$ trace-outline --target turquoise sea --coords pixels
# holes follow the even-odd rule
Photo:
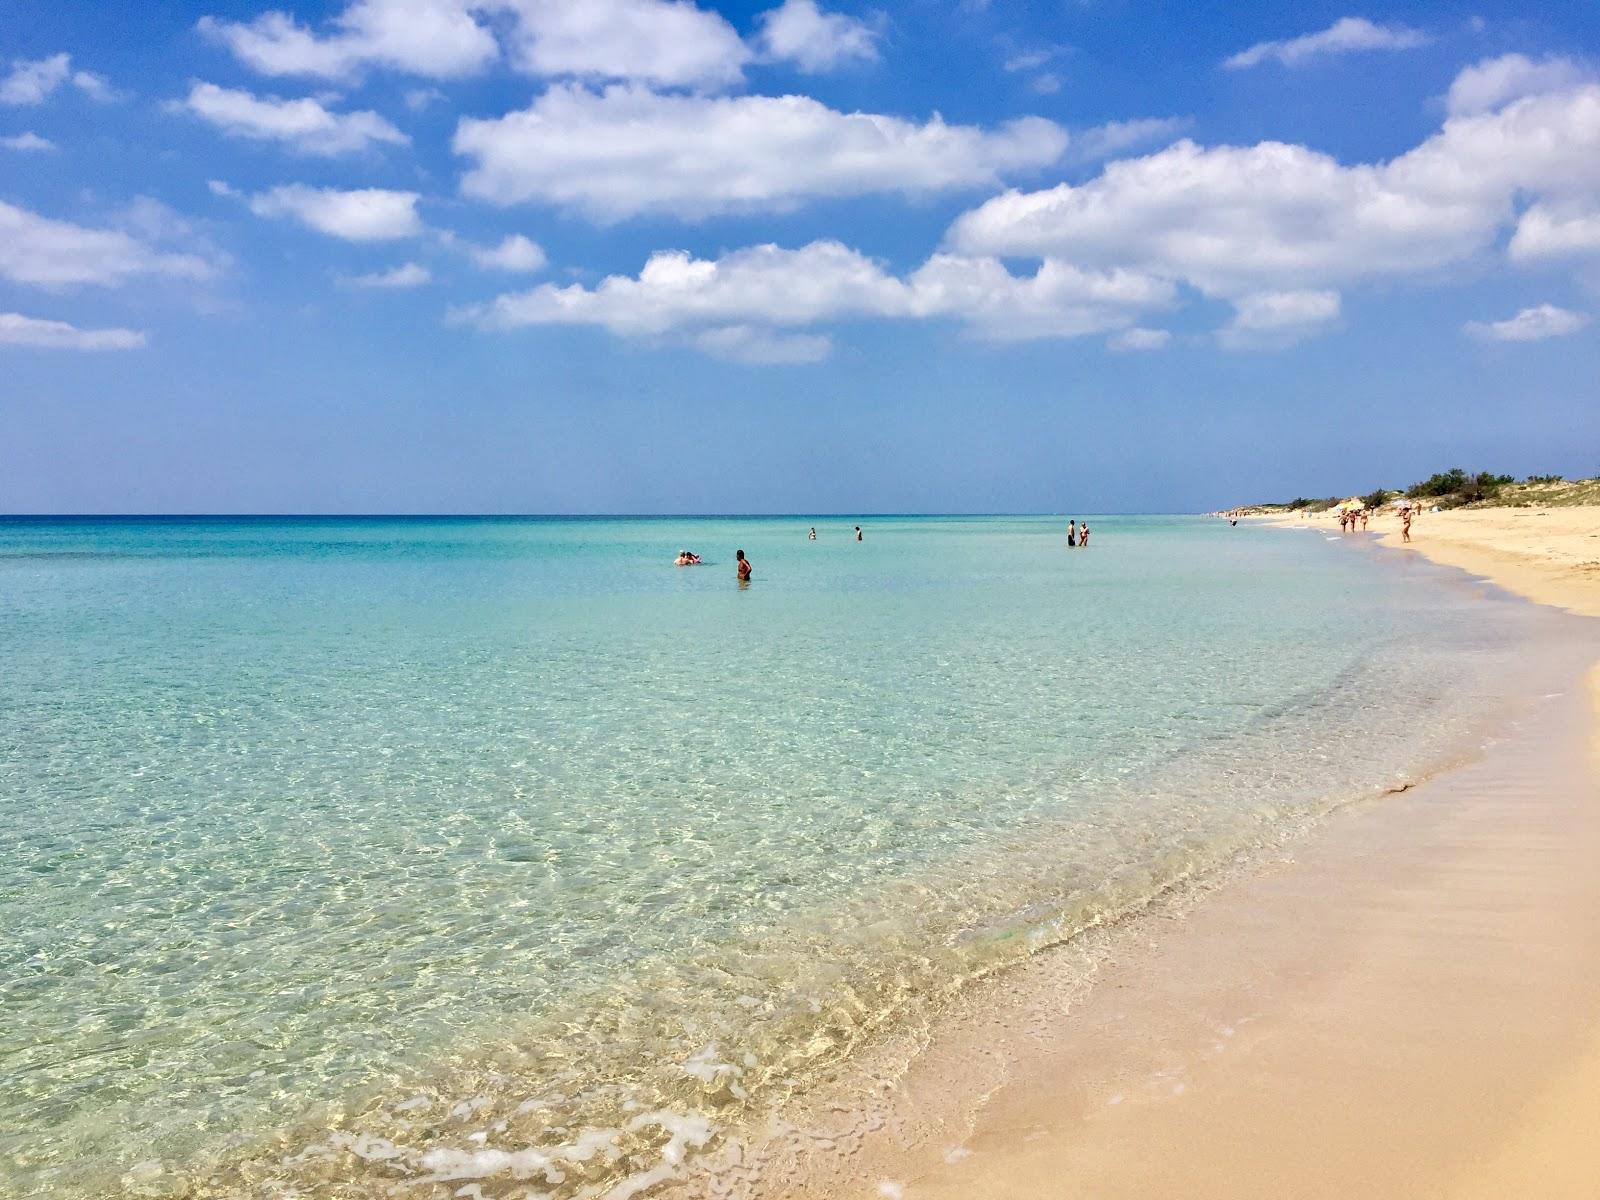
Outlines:
[[[343,1195],[632,1196],[682,1172],[694,1154],[900,1023],[923,1021],[966,980],[1063,942],[1345,802],[1368,797],[1474,750],[1516,701],[1554,678],[1573,631],[1556,615],[1362,541],[1184,517],[1098,517],[1089,549],[1067,550],[1063,518],[0,519],[0,1194],[8,1196]],[[754,560],[748,589],[733,578],[737,548]],[[700,552],[704,566],[672,567],[681,548]]]

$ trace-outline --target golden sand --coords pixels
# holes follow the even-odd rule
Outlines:
[[[1461,509],[1418,515],[1413,522],[1411,543],[1402,542],[1398,517],[1386,512],[1372,518],[1367,530],[1349,536],[1378,538],[1383,544],[1485,577],[1508,591],[1542,603],[1591,616],[1600,616],[1600,506]],[[1337,514],[1308,517],[1268,518],[1272,523],[1291,526],[1308,525],[1337,533]]]
[[[1036,1197],[1316,1197],[1595,1200],[1600,1190],[1600,669],[1592,670],[1587,688],[1546,702],[1485,758],[1403,793],[1349,809],[1292,849],[1292,859],[1223,885],[1188,908],[1108,936],[1111,951],[1086,995],[1065,996],[1048,960],[981,987],[878,1081],[876,1102],[830,1126],[825,1105],[772,1135],[773,1167],[728,1194],[825,1199],[883,1196],[930,1200]],[[1511,591],[1581,613],[1600,615],[1600,508],[1422,514],[1406,550],[1481,574]],[[1397,522],[1386,521],[1366,535],[1399,545]]]

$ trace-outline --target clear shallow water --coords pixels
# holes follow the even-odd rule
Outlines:
[[[962,980],[1122,911],[1296,822],[1453,756],[1488,729],[1506,694],[1536,686],[1568,623],[1416,564],[1402,570],[1348,544],[1191,518],[1103,518],[1088,551],[1066,551],[1059,519],[874,518],[858,546],[846,520],[0,520],[0,1073],[0,1193],[27,1195],[448,1193],[476,1181],[487,1195],[623,1195],[670,1175],[693,1148],[829,1068],[886,1023],[921,1020]],[[748,591],[733,583],[735,546],[757,567]],[[707,557],[697,569],[668,565],[683,545]]]

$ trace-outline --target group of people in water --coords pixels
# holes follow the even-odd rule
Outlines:
[[[737,549],[735,559],[736,577],[741,584],[749,584],[753,571],[752,565],[742,549]],[[687,549],[682,549],[672,565],[680,567],[703,564],[701,556]],[[865,539],[861,525],[855,525],[854,530],[854,540],[859,543]],[[816,526],[808,530],[808,540],[818,541]],[[1087,525],[1084,526],[1084,535],[1087,536]]]
[[[1069,524],[1068,547],[1086,547],[1090,536],[1090,528],[1087,520],[1080,524],[1074,517]],[[741,584],[748,584],[752,576],[753,568],[743,549],[738,549],[735,555],[736,577]],[[687,549],[683,549],[674,561],[674,566],[702,565],[702,557]],[[863,528],[857,524],[853,530],[854,540],[859,543],[864,540]],[[817,528],[813,526],[808,529],[808,540],[814,541],[818,540]]]

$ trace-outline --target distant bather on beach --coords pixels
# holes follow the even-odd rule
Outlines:
[[[1090,531],[1087,522],[1084,522],[1080,528],[1079,537],[1079,548],[1086,548]]]
[[[863,535],[862,528],[858,525],[854,526],[855,536],[855,540],[859,542],[863,541]]]
[[[1068,544],[1069,548],[1075,548],[1077,544],[1077,524],[1074,518],[1069,523]]]
[[[746,558],[743,550],[739,548],[736,552],[736,577],[741,584],[750,582],[752,571],[751,561]]]

